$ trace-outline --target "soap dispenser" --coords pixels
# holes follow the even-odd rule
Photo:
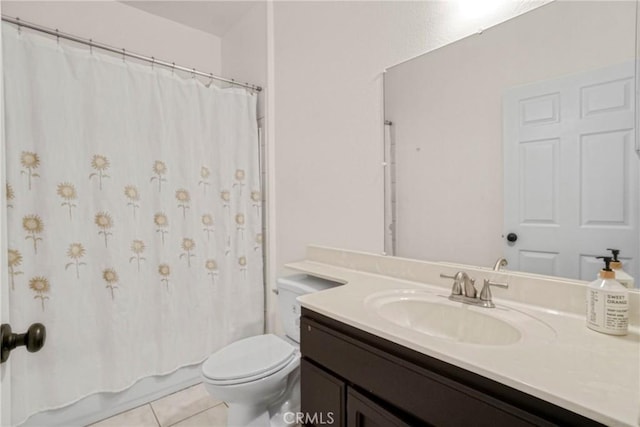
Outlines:
[[[612,260],[610,264],[611,269],[615,272],[615,279],[624,286],[629,289],[635,288],[634,278],[622,269],[622,263],[618,260],[618,256],[621,250],[608,248],[607,250],[611,251],[612,255]]]
[[[588,285],[587,292],[587,327],[598,332],[614,335],[626,335],[628,330],[628,290],[621,284],[615,280],[615,273],[610,267],[612,257],[596,257],[605,261],[605,267],[599,272],[599,278]]]

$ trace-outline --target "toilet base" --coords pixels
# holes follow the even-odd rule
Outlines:
[[[267,412],[263,406],[255,406],[236,403],[234,404],[229,404],[227,425],[230,426],[264,427],[270,427],[270,419],[268,411]]]
[[[230,402],[228,405],[228,426],[266,427],[288,427],[295,426],[296,415],[300,410],[300,371],[297,369],[288,376],[286,388],[280,398],[276,399],[267,409],[264,404],[258,405]]]
[[[228,425],[234,427],[252,426],[257,427],[288,427],[296,425],[300,408],[300,352],[294,347],[289,359],[282,359],[287,365],[270,371],[264,371],[264,376],[250,376],[244,381],[233,378],[225,379],[216,379],[206,376],[203,366],[203,383],[209,394],[227,404],[228,408]],[[208,372],[216,372],[216,367],[224,366],[224,357],[220,363],[216,355],[212,355],[204,365],[210,364]],[[264,341],[264,335],[257,338],[251,337],[243,344],[251,350],[250,339],[257,342]],[[253,356],[259,367],[260,354]],[[273,336],[270,339],[277,344],[277,337]],[[291,346],[283,342],[278,345]]]
[[[204,384],[209,394],[220,400],[225,401],[228,406],[228,426],[237,427],[251,426],[256,427],[289,427],[295,425],[296,414],[300,411],[300,361],[299,354],[293,361],[275,375],[263,378],[254,382],[226,386],[213,384],[205,379]]]
[[[301,409],[300,378],[300,370],[297,369],[289,375],[286,389],[281,398],[278,399],[269,409],[271,427],[290,427],[296,425],[295,421],[296,415]]]

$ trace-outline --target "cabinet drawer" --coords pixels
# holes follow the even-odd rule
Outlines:
[[[537,425],[542,426],[554,424],[511,405],[433,372],[380,350],[368,344],[361,342],[307,318],[303,317],[301,325],[301,348],[303,356],[313,361],[344,379],[349,384],[353,384],[397,408],[429,424],[443,426],[486,426],[507,425],[512,427]]]

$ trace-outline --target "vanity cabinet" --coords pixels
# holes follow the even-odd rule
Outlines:
[[[302,410],[308,425],[357,426],[416,426],[420,425],[455,426],[594,426],[601,424],[560,407],[474,373],[399,345],[307,309],[303,307],[301,321],[301,378]]]

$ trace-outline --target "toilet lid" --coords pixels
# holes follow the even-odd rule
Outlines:
[[[272,334],[266,334],[243,339],[233,343],[212,354],[203,365],[202,372],[205,377],[214,381],[223,381],[245,379],[249,378],[256,379],[266,376],[281,369],[295,356],[295,348],[280,338]]]

